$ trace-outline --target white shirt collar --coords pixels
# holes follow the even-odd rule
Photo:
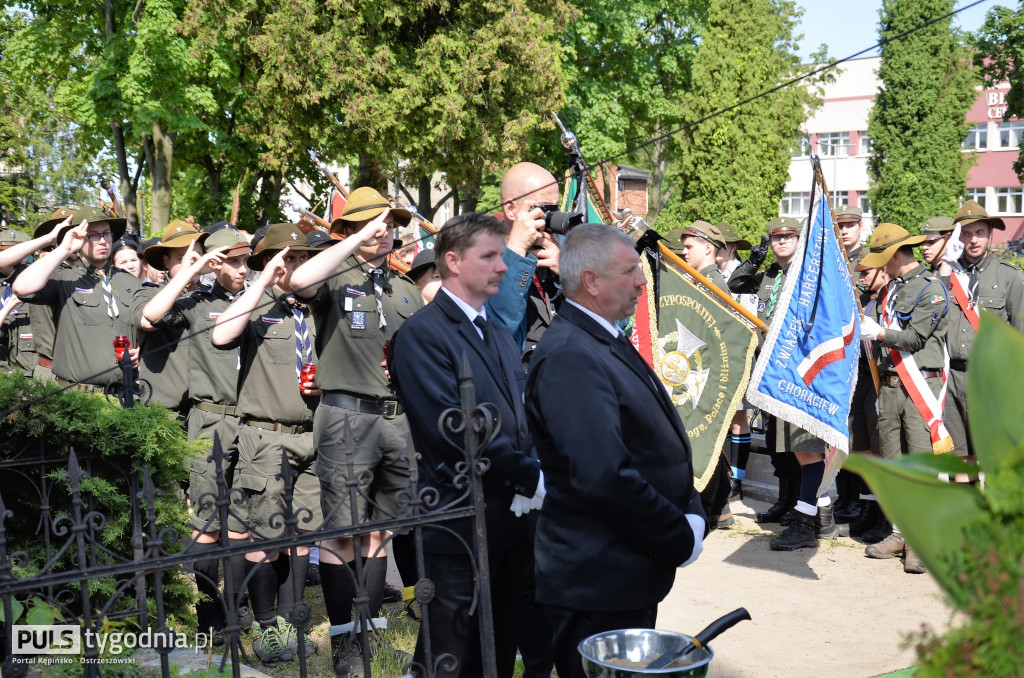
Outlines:
[[[571,299],[566,299],[566,302],[571,304],[593,319],[606,330],[615,338],[622,336],[623,332],[618,326],[592,311]]]
[[[465,314],[472,324],[478,316],[482,316],[487,321],[486,307],[479,312],[447,288],[442,285],[441,289],[448,295]],[[483,339],[483,334],[481,330],[474,325],[474,328]]]

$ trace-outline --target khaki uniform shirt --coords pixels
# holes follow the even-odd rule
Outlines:
[[[0,330],[0,370],[7,372],[21,370],[27,377],[31,377],[37,362],[37,356],[34,346],[34,338],[30,318],[30,306],[24,303],[19,303],[6,317]],[[0,282],[0,309],[2,309],[2,299],[10,289],[8,282]]]
[[[213,345],[209,333],[219,316],[233,302],[234,297],[216,281],[212,287],[196,291],[179,299],[165,317],[153,325],[162,328],[183,328],[187,334],[194,335],[189,352],[188,380],[190,398],[194,401],[206,401],[220,405],[236,406],[240,360],[238,351],[223,351]]]
[[[116,336],[125,335],[134,339],[130,316],[131,300],[141,283],[137,278],[120,270],[112,269],[109,282],[119,310],[119,316],[110,318],[97,269],[80,261],[71,267],[58,269],[39,292],[25,297],[26,301],[49,306],[55,319],[56,329],[53,351],[53,373],[57,378],[76,383],[103,385],[121,376],[112,344]]]
[[[768,325],[777,310],[777,306],[785,280],[785,271],[777,261],[772,263],[767,270],[758,274],[755,267],[748,260],[742,263],[730,276],[727,283],[729,290],[735,293],[743,293],[756,294],[758,301],[756,312],[758,317]],[[765,338],[762,333],[758,331],[758,352]],[[772,294],[775,290],[775,305],[772,304]]]
[[[725,278],[716,265],[711,265],[698,272],[702,275],[721,291],[725,292],[729,291]]]
[[[132,317],[140,350],[139,369],[139,378],[148,381],[152,389],[152,402],[159,403],[170,409],[184,413],[189,404],[188,385],[189,353],[190,345],[195,343],[197,338],[182,340],[188,333],[185,328],[160,326],[150,332],[141,329],[142,312],[145,306],[160,290],[161,286],[144,283],[133,298]]]
[[[381,329],[369,266],[353,256],[342,263],[337,272],[324,283],[309,301],[316,326],[316,349],[320,362],[317,375],[317,386],[326,391],[345,391],[367,399],[393,398],[394,394],[382,367],[385,342],[390,341],[403,322],[423,306],[419,290],[411,280],[390,269],[385,269],[385,278],[391,289],[382,294],[382,305],[387,324]]]
[[[926,264],[921,263],[914,270],[889,282],[885,296],[880,292],[874,313],[875,317],[885,330],[879,365],[881,372],[895,371],[889,349],[896,349],[913,354],[918,368],[922,370],[941,370],[944,366],[944,345],[949,294],[939,278],[927,270]],[[896,319],[898,328],[889,329],[882,320],[883,304]]]
[[[1003,260],[991,253],[987,253],[977,265],[978,281],[976,308],[987,310],[1024,333],[1024,277],[1019,269],[1010,262]],[[949,287],[950,309],[948,316],[947,337],[950,360],[968,360],[976,333],[952,292],[951,282],[946,277],[943,281]],[[958,262],[966,273],[971,265],[962,256]]]

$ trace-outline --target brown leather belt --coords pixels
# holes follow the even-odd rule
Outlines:
[[[243,420],[243,424],[249,426],[271,431],[289,434],[301,434],[312,430],[312,423],[308,423],[293,425],[284,425],[279,423],[273,422],[254,420]]]
[[[236,416],[236,407],[218,404],[216,404],[208,401],[198,400],[193,402],[193,407],[203,411],[219,414],[223,416]]]
[[[387,419],[393,419],[404,412],[397,400],[367,400],[352,396],[342,392],[332,391],[323,393],[323,402],[329,406],[342,408],[362,413],[383,416]]]
[[[39,356],[37,361],[39,365],[43,367],[52,369],[53,363],[52,359],[45,358],[41,356]]]
[[[898,388],[901,384],[901,380],[898,374],[894,373],[885,373],[881,375],[881,383],[892,388]],[[936,378],[942,376],[942,370],[919,370],[923,378]]]
[[[58,385],[69,390],[82,392],[103,394],[105,391],[105,387],[88,384],[74,383],[58,378],[57,381]]]

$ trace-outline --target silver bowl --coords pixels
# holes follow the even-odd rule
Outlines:
[[[709,645],[692,651],[685,656],[686,666],[651,670],[642,668],[665,652],[681,650],[691,640],[691,636],[680,633],[651,629],[624,629],[595,634],[580,642],[578,649],[582,659],[584,670],[588,678],[630,678],[653,675],[669,677],[703,677],[707,675],[710,662],[715,655]],[[621,666],[607,662],[610,658],[639,664],[636,668]]]

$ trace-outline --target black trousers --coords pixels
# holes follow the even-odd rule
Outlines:
[[[414,657],[415,664],[428,666],[427,639],[430,646],[429,662],[436,667],[436,676],[447,678],[475,678],[484,674],[478,619],[479,606],[470,614],[474,599],[475,583],[472,564],[468,555],[424,553],[426,575],[435,585],[435,598],[426,605],[425,624],[421,624]],[[497,674],[500,678],[511,678],[514,670],[518,634],[525,582],[525,572],[528,544],[524,542],[511,548],[488,550]]]
[[[625,611],[583,611],[548,605],[543,606],[553,630],[555,664],[559,678],[586,678],[578,648],[579,643],[587,637],[601,632],[629,628],[655,628],[657,613],[657,606]]]

